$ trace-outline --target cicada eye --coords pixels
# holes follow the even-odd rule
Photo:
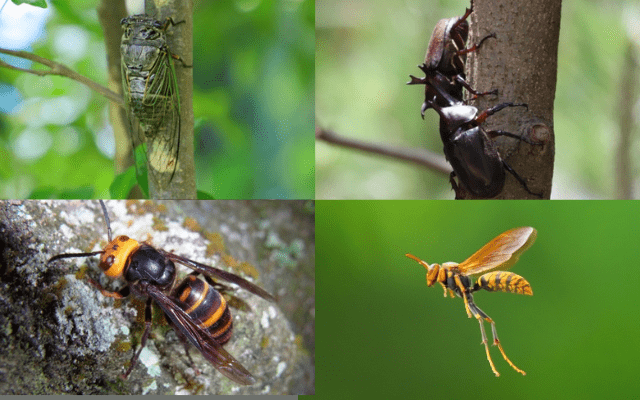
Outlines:
[[[126,37],[130,37],[132,33],[132,29],[131,27],[127,27],[125,30],[125,35]]]

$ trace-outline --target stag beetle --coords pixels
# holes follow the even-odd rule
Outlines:
[[[406,84],[425,84],[425,101],[422,106],[421,113],[423,119],[425,111],[430,107],[430,99],[435,96],[437,104],[441,107],[447,107],[463,103],[463,97],[462,88],[466,88],[473,96],[471,100],[483,95],[497,94],[496,90],[485,92],[477,92],[467,83],[464,68],[467,53],[478,50],[486,39],[491,37],[496,38],[495,33],[487,35],[478,43],[469,48],[465,48],[470,26],[466,20],[473,11],[472,7],[466,10],[465,14],[461,17],[442,19],[437,23],[431,36],[425,58],[425,62],[418,66],[425,74],[425,78],[420,78],[410,75],[411,81]]]
[[[533,145],[539,144],[509,132],[498,130],[487,132],[481,128],[481,124],[490,116],[507,107],[524,107],[528,109],[528,104],[502,103],[478,113],[478,108],[462,104],[446,107],[441,107],[434,97],[428,104],[440,115],[440,133],[444,146],[444,154],[454,170],[450,176],[450,181],[456,193],[456,198],[460,197],[460,189],[453,178],[457,176],[460,186],[476,196],[484,198],[493,198],[503,190],[506,178],[505,170],[511,173],[520,183],[528,193],[541,197],[542,194],[533,192],[529,189],[525,180],[521,177],[501,158],[493,138],[503,136],[514,138]]]

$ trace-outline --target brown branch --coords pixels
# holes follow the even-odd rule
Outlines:
[[[637,65],[633,53],[633,44],[629,41],[627,45],[625,58],[623,64],[618,106],[619,110],[619,118],[618,122],[620,139],[618,145],[616,161],[616,197],[619,199],[632,199],[632,187],[631,156],[630,152],[633,151],[632,141],[633,121],[633,109],[634,101],[630,101],[634,96]]]
[[[452,169],[443,156],[431,152],[426,150],[420,150],[409,148],[403,148],[380,144],[370,143],[341,136],[333,131],[320,128],[316,125],[316,140],[320,140],[329,143],[370,153],[377,154],[400,160],[414,163],[447,175],[451,173]]]
[[[104,39],[107,63],[107,87],[122,94],[121,62],[120,45],[122,33],[120,22],[122,18],[128,16],[124,0],[102,0],[97,9],[98,18],[104,33]],[[114,162],[116,174],[121,174],[134,164],[133,151],[128,130],[128,122],[125,109],[111,102],[109,106],[109,120],[113,129],[115,141],[115,151]],[[141,197],[140,193],[135,197]]]
[[[64,76],[77,81],[83,84],[106,97],[121,107],[124,107],[124,102],[121,96],[105,87],[100,85],[93,81],[81,75],[64,65],[47,59],[28,52],[5,49],[0,48],[0,53],[6,54],[30,60],[51,68],[50,70],[32,70],[13,66],[0,60],[0,66],[10,69],[33,74],[40,76],[53,75]]]

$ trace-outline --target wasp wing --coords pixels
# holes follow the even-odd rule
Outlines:
[[[150,284],[147,288],[147,292],[152,299],[159,305],[171,321],[189,340],[217,370],[230,379],[240,384],[247,385],[255,383],[255,378],[206,331],[201,328],[170,298],[158,288]]]
[[[501,234],[485,245],[470,257],[458,265],[458,269],[462,274],[467,275],[476,274],[498,268],[503,269],[507,269],[516,263],[520,255],[533,244],[537,236],[537,231],[531,227],[521,227],[512,229]]]
[[[226,281],[236,284],[242,288],[269,301],[275,302],[275,298],[263,289],[256,285],[236,275],[217,268],[202,264],[181,256],[158,249],[157,250],[162,254],[169,259],[184,265],[202,274],[225,280]]]

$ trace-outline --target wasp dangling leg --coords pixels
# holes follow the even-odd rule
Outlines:
[[[485,313],[476,305],[474,304],[472,299],[470,303],[470,307],[474,315],[479,322],[481,330],[482,337],[482,341],[485,347],[487,353],[487,357],[494,373],[498,376],[500,375],[495,368],[489,353],[488,342],[484,328],[483,323],[483,319],[490,323],[492,328],[492,334],[494,339],[493,344],[497,345],[504,359],[511,365],[513,369],[522,374],[527,375],[524,371],[518,368],[506,355],[502,347],[498,337],[495,322]]]
[[[528,281],[515,273],[502,271],[494,271],[489,273],[482,275],[471,290],[476,291],[482,289],[489,291],[499,291],[519,294],[532,295],[532,290]],[[476,306],[476,308],[483,317],[486,320],[492,324],[492,333],[494,340],[494,345],[497,345],[506,361],[517,371],[526,376],[526,373],[514,365],[507,357],[500,343],[494,321],[483,312]]]

